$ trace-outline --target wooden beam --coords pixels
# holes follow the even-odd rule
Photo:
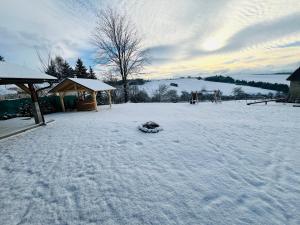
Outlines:
[[[78,92],[76,83],[74,83],[74,89],[76,93],[77,91],[77,96],[79,100],[79,92]]]
[[[112,107],[111,96],[111,90],[109,90],[107,91],[108,95],[110,108]]]
[[[28,87],[30,91],[31,97],[33,104],[32,103],[33,108],[33,112],[36,125],[37,124],[41,124],[41,123],[45,124],[44,116],[43,115],[40,109],[39,101],[38,100],[38,96],[36,92],[32,83],[28,83]]]
[[[250,105],[259,103],[263,103],[267,104],[267,102],[277,101],[280,99],[271,99],[267,100],[264,100],[258,101],[247,103],[247,105]]]
[[[32,94],[31,93],[28,87],[23,84],[17,84],[19,83],[15,84],[16,86],[20,88],[28,94]]]
[[[93,91],[92,94],[95,108],[96,111],[98,111],[97,106],[97,99],[96,98],[97,92]]]
[[[59,93],[61,106],[63,112],[65,112],[64,98],[65,94],[64,92],[61,92]]]

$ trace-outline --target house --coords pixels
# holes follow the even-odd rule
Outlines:
[[[300,66],[296,71],[291,74],[291,75],[286,79],[290,81],[289,99],[289,102],[300,102]]]

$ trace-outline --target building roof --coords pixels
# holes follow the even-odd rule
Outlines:
[[[287,79],[287,80],[294,81],[300,81],[300,67],[292,73]]]
[[[38,71],[22,66],[5,62],[0,62],[0,84],[8,84],[21,83],[25,83],[29,82],[32,83],[40,83],[45,82],[50,80],[54,80],[58,79],[54,77]]]
[[[115,88],[99,80],[93,79],[73,78],[66,78],[56,86],[49,91],[54,93],[57,92],[64,92],[71,91],[82,90],[99,91],[114,90]]]

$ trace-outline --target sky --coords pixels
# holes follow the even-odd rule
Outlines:
[[[40,67],[37,51],[44,57],[49,53],[62,56],[73,65],[78,57],[82,58],[87,66],[91,66],[99,73],[104,70],[103,66],[97,65],[95,58],[95,48],[90,40],[96,24],[96,14],[99,10],[111,7],[128,16],[135,26],[143,41],[143,48],[149,52],[150,62],[145,66],[143,76],[147,79],[182,76],[205,76],[213,74],[221,74],[225,75],[282,72],[290,72],[300,66],[300,0],[150,0],[18,0],[0,0],[0,55],[4,56],[7,61],[24,65],[35,69]]]

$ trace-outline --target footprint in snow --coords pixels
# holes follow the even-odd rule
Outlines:
[[[220,197],[217,193],[212,193],[208,194],[203,197],[203,201],[207,203],[208,204],[209,204],[214,201]]]
[[[141,142],[136,142],[137,147],[138,146],[142,146],[144,144]]]
[[[14,158],[10,155],[5,155],[6,159],[11,162],[14,162]]]
[[[120,141],[118,143],[119,145],[126,144],[128,142],[125,140]]]

